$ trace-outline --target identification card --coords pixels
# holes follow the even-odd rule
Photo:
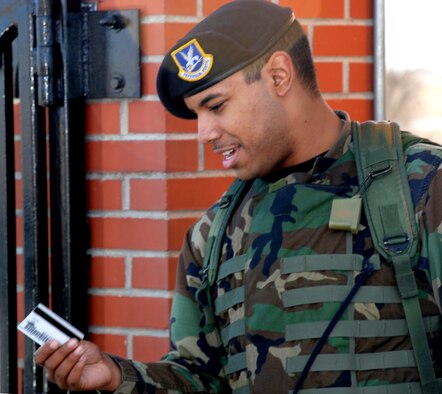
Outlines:
[[[71,338],[76,338],[80,340],[84,338],[84,334],[67,321],[55,313],[44,305],[40,303],[29,314],[29,315],[16,327],[35,342],[41,345],[48,341],[53,339],[62,344],[66,343]]]

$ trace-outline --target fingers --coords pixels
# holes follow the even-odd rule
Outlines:
[[[43,366],[47,371],[48,380],[55,383],[62,389],[68,389],[70,382],[75,382],[81,374],[81,372],[84,366],[84,347],[81,342],[75,339],[71,339],[62,346],[56,341],[50,341],[37,350],[35,354],[35,359],[36,363]]]
[[[47,342],[40,347],[38,349],[35,353],[34,356],[35,360],[38,365],[43,365],[47,358],[51,356],[51,355],[56,349],[60,347],[60,345],[57,341],[53,340]]]

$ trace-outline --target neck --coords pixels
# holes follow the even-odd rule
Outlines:
[[[329,150],[336,142],[340,134],[342,127],[342,122],[335,112],[333,111],[322,97],[311,98],[297,113],[296,116],[297,121],[294,121],[293,135],[295,136],[294,146],[296,147],[296,164],[307,160]]]

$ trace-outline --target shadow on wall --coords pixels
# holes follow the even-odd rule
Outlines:
[[[434,140],[442,145],[442,75],[435,74],[425,70],[408,70],[404,71],[388,70],[386,77],[386,119],[397,121],[400,124],[402,129],[410,131],[416,134]]]

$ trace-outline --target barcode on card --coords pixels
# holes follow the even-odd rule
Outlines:
[[[50,340],[55,339],[61,344],[63,344],[71,338],[83,339],[84,334],[76,328],[74,326],[42,304],[38,304],[18,326],[17,328],[26,335],[40,345],[41,345]]]

